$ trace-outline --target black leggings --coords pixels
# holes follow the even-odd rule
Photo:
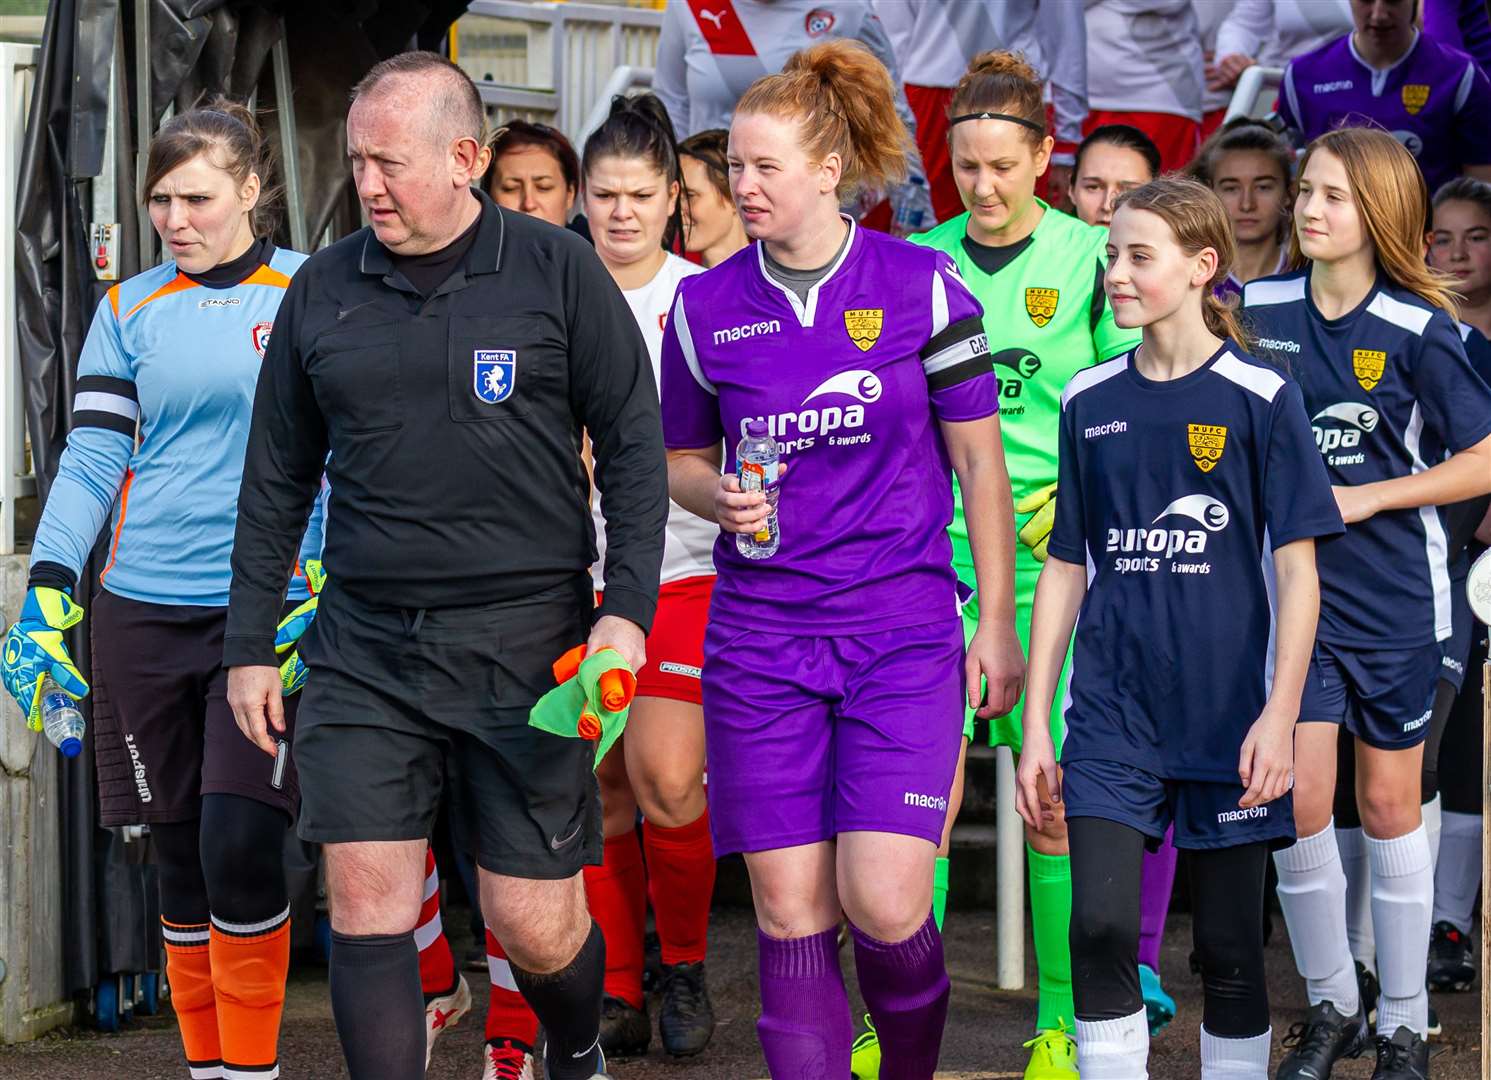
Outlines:
[[[1145,835],[1128,826],[1095,817],[1068,818],[1073,883],[1070,940],[1075,1010],[1080,1020],[1109,1020],[1131,1015],[1145,1008],[1136,971],[1140,922],[1140,878]],[[1260,842],[1231,848],[1186,851],[1193,915],[1193,940],[1203,979],[1205,1030],[1220,1038],[1251,1038],[1269,1030],[1270,1020],[1263,956],[1262,911],[1268,845]]]
[[[191,821],[150,826],[158,861],[162,918],[180,925],[208,924],[211,915],[232,923],[257,923],[281,914],[288,904],[283,852],[290,821],[282,810],[249,798],[230,794],[213,793],[202,796],[202,817]]]
[[[1443,797],[1443,810],[1456,813],[1478,815],[1482,813],[1483,719],[1483,666],[1486,662],[1488,630],[1483,626],[1476,626],[1461,693],[1455,700],[1446,725],[1438,761],[1439,787]]]

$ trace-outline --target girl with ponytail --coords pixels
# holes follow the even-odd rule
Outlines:
[[[607,969],[600,1038],[609,1058],[644,1054],[652,1038],[642,985],[646,902],[652,896],[663,966],[659,1028],[665,1050],[676,1056],[701,1053],[713,1034],[714,1018],[704,979],[706,930],[716,871],[703,784],[705,752],[700,683],[705,623],[715,577],[711,551],[718,530],[675,503],[670,507],[657,609],[626,732],[597,768],[604,815],[604,863],[584,871],[591,912],[606,939]],[[680,164],[671,122],[656,96],[615,97],[607,120],[585,141],[582,158],[583,202],[596,250],[632,309],[659,380],[663,326],[679,283],[703,271],[671,251],[682,240]],[[595,590],[603,592],[603,549],[593,566]],[[597,498],[593,502],[597,538],[606,533]],[[639,846],[635,820],[640,806],[645,824]]]
[[[772,1077],[849,1076],[852,1026],[838,955],[838,926],[848,915],[862,996],[879,1031],[886,1080],[930,1080],[937,1061],[950,992],[932,898],[933,868],[960,749],[963,704],[977,705],[987,680],[986,716],[1007,711],[1019,696],[1024,664],[1012,623],[1013,511],[999,441],[997,392],[979,307],[948,256],[858,226],[838,210],[863,186],[880,187],[904,171],[909,138],[896,116],[887,69],[856,44],[835,40],[810,48],[747,90],[736,109],[727,145],[731,190],[753,244],[705,273],[682,281],[664,334],[662,394],[672,497],[723,532],[713,551],[717,577],[705,640],[702,687],[710,763],[710,818],[717,853],[744,852],[757,908],[762,1003],[759,1034]],[[965,650],[946,526],[954,508],[948,464],[963,483],[974,577],[989,614]],[[775,439],[783,462],[770,491],[741,491],[732,452],[747,431]],[[779,529],[779,547],[767,558],[749,558],[737,549],[737,535]]]
[[[1294,838],[1290,804],[1293,732],[1317,617],[1314,540],[1342,530],[1296,384],[1246,353],[1234,314],[1212,295],[1234,251],[1226,211],[1212,191],[1192,180],[1166,176],[1120,197],[1107,243],[1105,288],[1119,326],[1142,329],[1142,343],[1129,353],[1075,374],[1062,393],[1059,454],[1060,502],[1036,593],[1017,805],[1032,829],[1064,809],[1072,866],[1071,942],[1078,1067],[1084,1077],[1146,1077],[1149,1028],[1137,964],[1142,853],[1171,831],[1175,847],[1189,851],[1195,946],[1205,992],[1199,1076],[1267,1080],[1271,1042],[1262,935],[1263,889],[1269,849]],[[1060,770],[1047,721],[1076,625]]]
[[[1470,367],[1460,335],[1449,278],[1425,264],[1424,252],[1431,202],[1416,160],[1393,135],[1380,130],[1341,127],[1315,139],[1301,159],[1290,249],[1294,272],[1247,283],[1243,305],[1251,328],[1299,380],[1347,533],[1320,551],[1321,618],[1296,738],[1298,845],[1277,855],[1280,901],[1310,1005],[1279,1076],[1327,1076],[1334,1061],[1364,1047],[1371,1004],[1360,991],[1348,935],[1350,891],[1333,814],[1341,726],[1354,738],[1356,803],[1371,880],[1368,886],[1380,991],[1376,1004],[1377,1078],[1428,1076],[1426,968],[1433,894],[1432,838],[1438,802],[1423,803],[1422,761],[1447,711],[1433,709],[1446,640],[1452,632],[1447,530],[1441,507],[1491,492],[1491,392]]]
[[[1056,508],[1060,392],[1074,374],[1133,346],[1138,334],[1117,328],[1101,287],[1106,231],[1054,210],[1036,196],[1037,183],[1048,167],[1053,146],[1038,76],[1022,57],[1008,52],[986,52],[974,58],[950,96],[948,137],[953,175],[966,211],[912,240],[947,254],[982,307],[1001,389],[1001,435],[1016,511],[1015,626],[1023,645],[1028,639],[1034,593]],[[1033,1080],[1067,1076],[1075,1062],[1068,925],[1071,902],[1070,866],[1064,825],[1059,813],[1026,835],[1033,927],[1040,993],[1026,1076]],[[1002,617],[977,590],[963,507],[969,493],[954,484],[955,508],[950,530],[954,568],[969,595],[961,609],[965,635],[971,640],[987,616]],[[989,742],[1021,752],[1021,704],[989,722]],[[946,897],[951,828],[958,812],[962,787],[957,781],[937,864],[934,890],[939,912]],[[1064,727],[1059,713],[1047,717],[1057,747]],[[974,737],[975,708],[965,711],[964,742]],[[859,1063],[870,1044],[868,1037],[860,1045]]]

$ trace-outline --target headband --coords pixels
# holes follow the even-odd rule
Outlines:
[[[949,121],[949,127],[965,121],[994,119],[1014,123],[1030,129],[1042,135],[1046,135],[1046,129],[1043,125],[1022,117],[1007,114],[985,111],[978,113],[972,113],[951,117]]]

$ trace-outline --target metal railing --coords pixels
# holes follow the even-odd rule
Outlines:
[[[521,0],[474,0],[456,25],[455,59],[476,82],[494,124],[518,118],[546,122],[558,128],[578,144],[586,132],[591,113],[598,100],[609,100],[613,80],[627,69],[623,89],[650,83],[663,14],[658,10],[585,3],[532,3]]]
[[[36,494],[36,483],[27,448],[22,382],[17,335],[16,261],[17,211],[17,186],[28,111],[40,52],[36,46],[6,43],[0,45],[0,160],[0,184],[5,185],[0,200],[0,410],[0,539],[0,555],[14,554],[16,546],[16,500]]]
[[[1254,65],[1244,70],[1239,77],[1231,100],[1225,113],[1224,122],[1243,116],[1261,119],[1273,111],[1274,103],[1283,79],[1283,69]]]

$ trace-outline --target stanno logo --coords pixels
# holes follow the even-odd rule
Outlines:
[[[1350,79],[1313,84],[1313,92],[1317,94],[1323,94],[1341,91],[1350,91],[1353,87],[1353,83]]]
[[[945,812],[947,808],[947,802],[945,798],[910,792],[904,792],[903,805],[931,809],[941,812]]]
[[[1279,352],[1298,354],[1301,350],[1299,343],[1287,340],[1260,338],[1255,341],[1258,348]]]
[[[713,344],[721,344],[761,335],[777,333],[782,329],[779,320],[771,319],[715,331],[713,335]]]
[[[1226,824],[1256,819],[1262,819],[1268,816],[1269,809],[1267,805],[1258,805],[1250,808],[1224,811],[1217,814],[1217,823]]]
[[[241,303],[241,299],[237,297],[228,297],[226,298],[210,298],[199,301],[198,306],[199,310],[205,309],[228,308],[239,306]]]
[[[146,768],[142,761],[132,733],[127,733],[125,737],[125,742],[131,758],[132,769],[137,789],[138,797],[142,803],[148,803],[152,801],[153,797],[146,775]]]
[[[1127,423],[1123,420],[1115,420],[1104,424],[1084,428],[1084,439],[1089,440],[1112,434],[1125,433],[1127,429]]]

